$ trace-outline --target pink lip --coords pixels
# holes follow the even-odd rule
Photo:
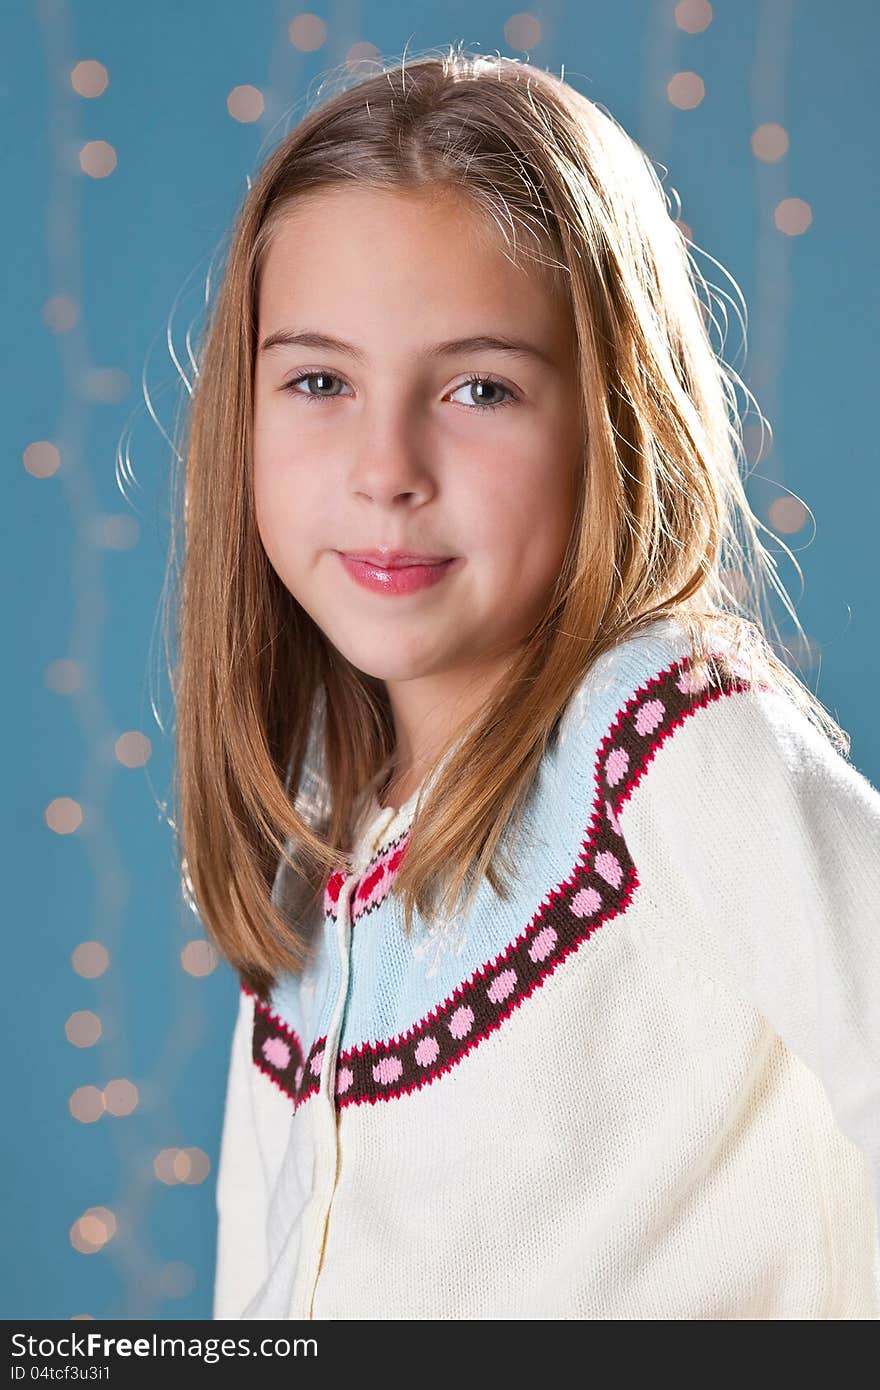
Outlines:
[[[398,553],[380,558],[376,553],[366,552],[349,553],[337,552],[344,566],[353,579],[362,586],[374,592],[390,594],[408,594],[433,586],[448,574],[458,557],[451,557],[444,560],[434,560],[430,557],[418,557]]]
[[[380,548],[350,552],[339,552],[351,559],[368,563],[372,563],[381,568],[390,569],[419,564],[423,565],[434,564],[440,564],[453,557],[444,555],[422,554],[411,552],[394,551],[386,548]]]

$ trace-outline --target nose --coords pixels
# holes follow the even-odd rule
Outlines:
[[[366,422],[362,438],[354,447],[349,483],[352,494],[381,505],[408,503],[416,506],[432,497],[436,487],[425,446],[418,441],[412,422],[408,423],[397,413],[382,423],[375,418]]]

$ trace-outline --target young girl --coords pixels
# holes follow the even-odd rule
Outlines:
[[[880,1182],[880,795],[848,760],[848,737],[770,649],[757,603],[772,568],[744,494],[733,375],[712,348],[696,269],[649,160],[605,112],[558,79],[525,63],[452,51],[406,63],[335,93],[292,130],[259,171],[238,220],[199,364],[187,444],[185,545],[176,688],[181,855],[188,891],[215,943],[241,979],[218,1176],[215,1318],[634,1319],[878,1318],[880,1297],[876,1207]]]

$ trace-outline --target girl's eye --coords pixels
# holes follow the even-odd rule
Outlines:
[[[316,371],[301,374],[286,384],[283,389],[292,393],[303,395],[309,402],[319,402],[323,400],[332,399],[338,392],[328,395],[311,393],[311,391],[301,392],[294,389],[302,383],[315,381],[323,383],[337,381],[341,379],[322,371]]]
[[[453,395],[463,390],[476,387],[480,388],[481,392],[486,390],[504,393],[507,398],[500,400],[470,402],[479,410],[493,410],[509,404],[515,399],[513,391],[501,383],[486,375],[474,373],[456,388]],[[323,371],[303,372],[287,383],[283,389],[302,396],[308,401],[318,403],[336,398],[340,393],[334,390],[328,393],[296,390],[304,382],[334,383],[342,380],[332,374]]]
[[[500,408],[511,403],[515,398],[512,390],[489,376],[474,373],[454,391],[454,395],[459,391],[475,387],[480,387],[481,391],[487,388],[492,391],[505,393],[506,399],[491,401],[477,401],[477,408],[486,410]]]

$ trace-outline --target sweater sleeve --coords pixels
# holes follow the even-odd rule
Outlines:
[[[747,686],[693,707],[656,738],[620,802],[618,823],[635,867],[636,891],[646,894],[651,925],[671,952],[750,1001],[822,1083],[839,1129],[863,1151],[869,1163],[880,1218],[880,792],[838,752],[787,695],[758,686]]]
[[[267,1242],[266,1236],[268,1197],[266,1176],[258,1139],[252,1089],[255,1070],[251,1056],[254,1009],[253,996],[241,988],[237,1015],[232,1037],[216,1188],[217,1248],[213,1304],[213,1319],[238,1319],[266,1276]]]

